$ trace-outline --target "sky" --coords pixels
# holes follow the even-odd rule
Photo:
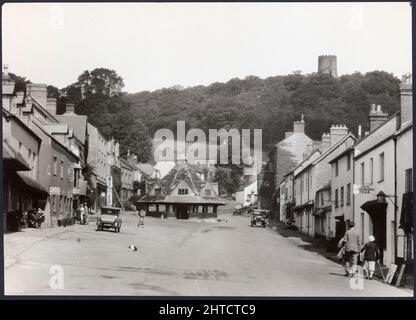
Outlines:
[[[45,83],[62,88],[74,82],[83,71],[101,67],[115,70],[124,80],[124,90],[131,93],[180,85],[184,87],[209,84],[252,75],[262,78],[292,73],[297,70],[307,73],[317,72],[318,56],[324,54],[337,55],[338,75],[379,70],[390,72],[399,77],[403,74],[412,71],[411,56],[411,8],[408,2],[400,3],[161,3],[117,3],[61,4],[9,3],[2,6],[2,63],[9,65],[9,71],[38,83]]]

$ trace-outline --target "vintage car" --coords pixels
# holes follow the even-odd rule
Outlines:
[[[264,210],[254,209],[251,216],[251,227],[257,226],[265,228],[267,224],[267,214],[266,210]]]
[[[97,218],[97,231],[101,231],[105,229],[109,229],[114,228],[115,233],[116,232],[120,232],[120,230],[122,223],[120,216],[122,210],[121,208],[105,206],[101,208],[101,216]]]

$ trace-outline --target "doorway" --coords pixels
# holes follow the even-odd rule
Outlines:
[[[387,231],[386,219],[387,217],[386,206],[382,207],[379,207],[378,210],[369,213],[370,218],[373,225],[373,235],[376,239],[375,241],[379,249],[380,253],[380,262],[384,264],[384,251],[386,248],[387,239],[386,235]]]
[[[181,204],[176,206],[176,213],[177,219],[188,219],[188,206],[186,205]]]

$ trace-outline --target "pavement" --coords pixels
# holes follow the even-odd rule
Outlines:
[[[120,234],[110,231],[95,231],[95,223],[48,229],[26,229],[21,232],[4,235],[5,257],[5,295],[118,295],[151,296],[286,296],[365,297],[413,297],[413,291],[384,284],[378,281],[344,277],[342,266],[305,247],[305,242],[300,237],[284,235],[271,228],[250,227],[250,218],[246,216],[233,216],[228,213],[221,213],[218,222],[213,223],[145,217],[145,228],[137,228],[137,215],[126,213],[122,216],[123,222]],[[137,251],[128,251],[130,243],[138,247]]]

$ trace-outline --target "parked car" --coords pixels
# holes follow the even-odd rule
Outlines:
[[[254,209],[251,215],[251,227],[258,226],[265,228],[267,224],[267,214],[265,210],[261,210],[257,209],[255,211]]]
[[[121,224],[122,226],[122,221],[120,217],[122,210],[121,208],[104,206],[106,207],[101,207],[101,216],[97,218],[97,231],[101,231],[105,229],[109,229],[114,228],[115,233],[116,232],[120,232]]]

